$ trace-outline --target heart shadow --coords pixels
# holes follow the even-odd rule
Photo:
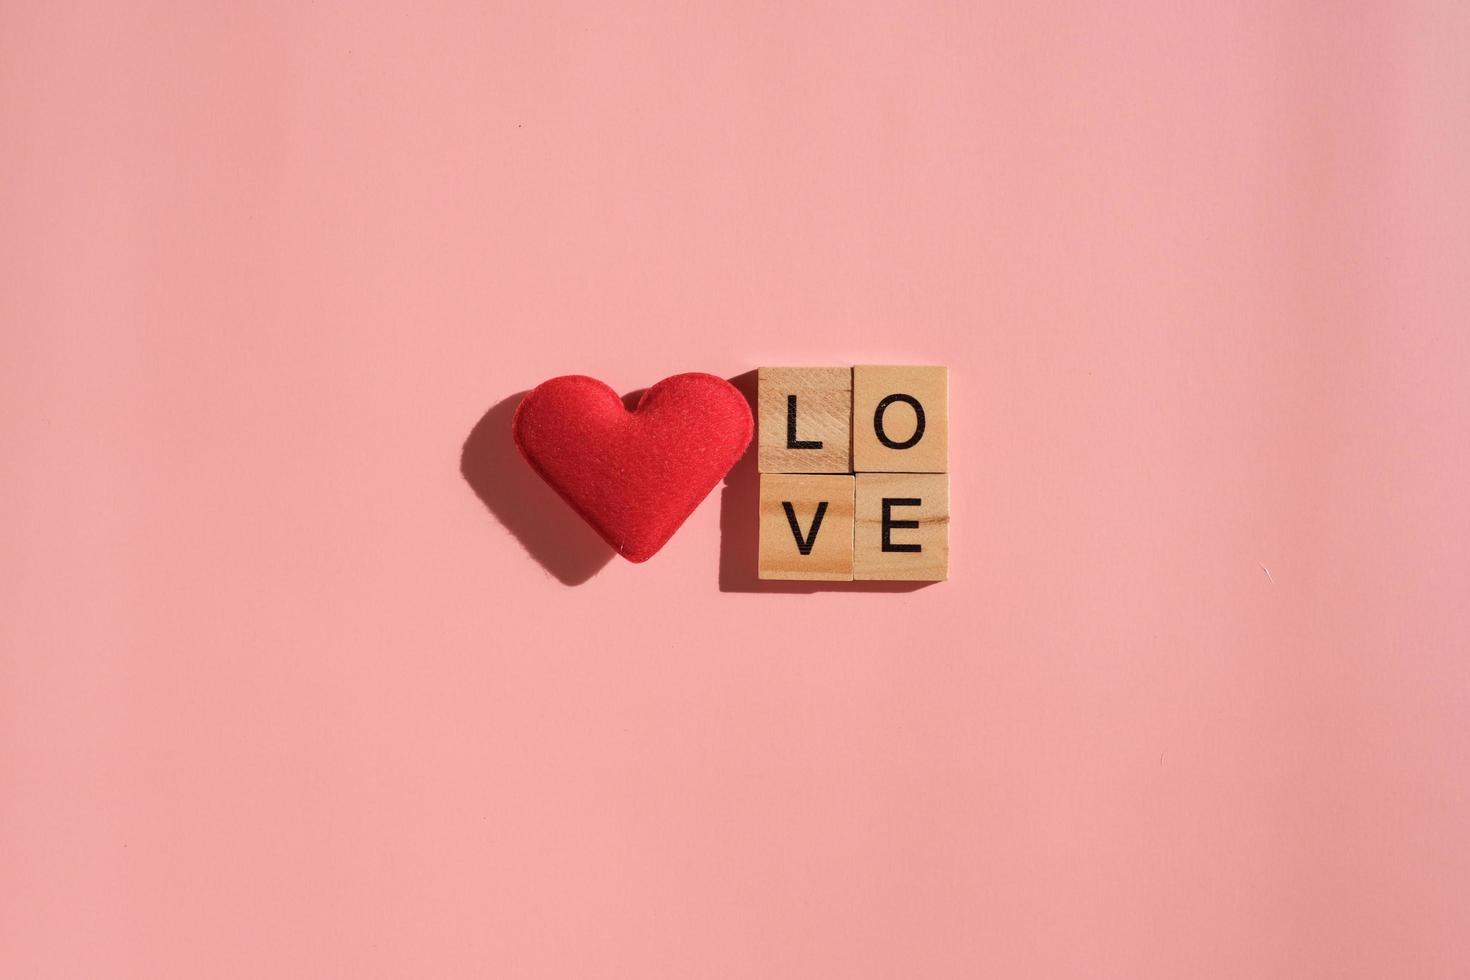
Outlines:
[[[759,524],[759,481],[757,439],[726,476],[721,493],[719,583],[720,591],[725,593],[808,594],[820,592],[903,593],[916,591],[935,583],[902,581],[862,581],[840,582],[767,580],[758,578]],[[757,371],[750,371],[728,379],[746,398],[757,418]]]
[[[464,442],[460,459],[460,474],[494,517],[515,537],[529,555],[562,584],[578,586],[593,578],[616,554],[522,459],[512,437],[511,424],[516,409],[527,392],[522,390],[497,402],[479,419]],[[624,404],[633,409],[644,392],[640,389],[623,397]]]

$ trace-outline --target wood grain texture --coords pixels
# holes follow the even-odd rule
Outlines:
[[[767,579],[834,581],[850,581],[853,576],[853,540],[855,481],[852,475],[762,474],[760,478],[759,578]],[[821,519],[813,534],[813,524],[820,509]],[[809,554],[802,554],[802,544],[809,545]],[[793,515],[798,527],[791,527]]]
[[[948,370],[942,366],[858,366],[853,368],[852,453],[853,471],[860,472],[944,473],[948,471]],[[915,403],[922,407],[923,432],[917,432]],[[876,418],[882,406],[882,433],[891,443],[886,445],[880,437]]]
[[[763,473],[851,473],[851,451],[852,369],[847,367],[820,367],[798,368],[764,367],[758,370],[758,469]],[[793,448],[789,445],[788,398],[796,396],[796,435],[799,442],[821,443],[820,448]]]
[[[862,580],[943,581],[948,572],[949,474],[863,473],[856,476],[856,512],[853,577]],[[884,500],[890,501],[888,509],[890,548],[910,548],[917,546],[920,550],[883,550]],[[904,526],[903,522],[917,522],[917,527]]]

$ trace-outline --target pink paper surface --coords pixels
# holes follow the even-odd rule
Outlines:
[[[467,977],[1462,978],[1470,974],[1470,392],[1470,9],[1463,4],[1272,2],[1188,4],[21,4],[0,7],[0,970],[4,978]],[[754,592],[754,503],[747,463],[646,566],[616,561],[522,468],[500,436],[516,394],[557,373],[588,373],[628,392],[676,372],[858,363],[947,363],[952,376],[952,581],[910,592]]]

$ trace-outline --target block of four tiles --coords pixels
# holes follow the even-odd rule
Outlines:
[[[948,577],[947,368],[924,366],[860,366],[852,368],[762,368],[758,373],[758,462],[761,475],[759,573],[762,579],[825,581],[876,580],[940,581]]]

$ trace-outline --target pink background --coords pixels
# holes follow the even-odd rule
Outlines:
[[[1470,974],[1470,558],[1470,285],[1470,14],[1464,4],[1269,3],[724,6],[267,4],[6,4],[0,12],[0,523],[0,975],[10,977],[1041,977],[1458,978]],[[738,376],[760,364],[945,363],[952,367],[953,580],[914,592],[756,592],[748,464],[644,567],[608,556],[506,451],[506,399],[555,373],[590,372],[625,392],[684,369]]]

